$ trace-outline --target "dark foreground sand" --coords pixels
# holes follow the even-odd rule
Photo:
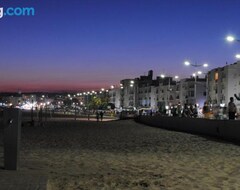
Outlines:
[[[235,190],[240,189],[240,146],[203,137],[187,134],[163,130],[158,128],[153,128],[136,123],[133,121],[124,121],[100,122],[70,121],[50,122],[43,127],[23,127],[22,132],[21,161],[21,170],[28,171],[35,171],[48,175],[48,190],[63,190],[88,189],[123,190],[127,189],[136,190],[142,189],[163,190],[192,190],[196,189],[203,190]]]

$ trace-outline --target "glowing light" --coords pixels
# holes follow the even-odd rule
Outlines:
[[[237,54],[234,56],[238,59],[240,59],[240,54]]]
[[[224,108],[222,107],[225,107],[225,103],[221,103],[220,106],[220,107]]]
[[[165,75],[163,74],[160,75],[161,78],[165,78]]]
[[[184,63],[187,67],[188,65],[189,67],[190,63],[189,61],[185,61]]]
[[[201,71],[196,72],[200,75],[201,73],[202,75],[202,71]]]
[[[134,81],[130,81],[131,84],[134,84]]]
[[[206,63],[202,65],[204,66],[202,67],[208,67],[208,64]]]
[[[226,39],[227,41],[231,42],[235,40],[236,39],[232,36],[227,36]]]
[[[178,79],[179,79],[179,76],[176,76],[173,78]]]

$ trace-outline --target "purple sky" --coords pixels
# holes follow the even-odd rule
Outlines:
[[[234,43],[227,43],[224,39],[229,33],[240,37],[239,12],[240,0],[30,0],[2,0],[0,7],[35,7],[36,16],[6,17],[0,18],[0,91],[44,91],[67,90],[95,89],[106,88],[113,84],[118,84],[121,79],[137,77],[146,74],[148,70],[152,69],[155,76],[163,72],[167,75],[178,75],[182,78],[192,75],[194,68],[187,68],[182,64],[186,59],[199,64],[206,62],[210,65],[210,69],[217,67],[224,66],[226,62],[231,63],[235,62],[235,54],[240,52],[240,44]]]

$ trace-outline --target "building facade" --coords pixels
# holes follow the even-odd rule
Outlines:
[[[214,106],[219,106],[221,105],[222,107],[227,106],[227,105],[229,101],[230,97],[234,97],[234,101],[237,106],[238,110],[239,113],[240,109],[240,103],[234,96],[235,93],[239,98],[240,94],[240,61],[236,62],[236,63],[213,69],[209,71],[207,77],[208,81],[207,85],[208,91],[208,96],[207,98],[208,102]]]

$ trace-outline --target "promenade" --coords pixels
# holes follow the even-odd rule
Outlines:
[[[22,126],[21,161],[19,171],[7,171],[3,170],[2,143],[0,148],[1,157],[0,164],[0,187],[7,187],[7,184],[16,188],[20,181],[25,181],[28,186],[28,190],[34,190],[31,187],[31,181],[37,185],[46,183],[47,190],[73,190],[77,189],[96,190],[102,189],[107,190],[119,189],[144,190],[187,190],[200,189],[198,190],[230,189],[234,190],[240,189],[240,184],[239,180],[240,176],[240,146],[208,137],[201,137],[195,135],[155,128],[136,123],[132,120],[100,122],[77,121],[69,120],[60,121],[48,121],[43,127],[37,126],[33,127],[29,126]],[[2,132],[0,138],[2,142]],[[35,185],[35,189],[39,189]]]

